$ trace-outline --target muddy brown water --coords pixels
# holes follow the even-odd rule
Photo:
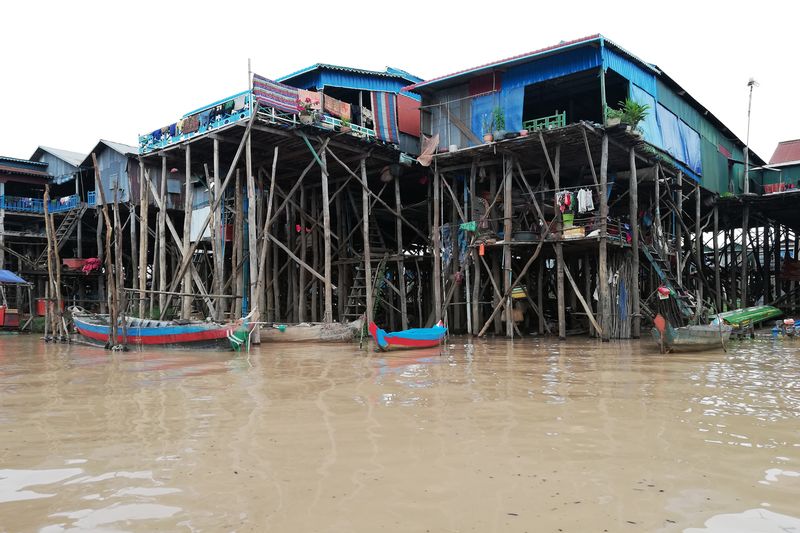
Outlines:
[[[475,532],[699,531],[800,531],[800,342],[761,340],[736,343],[726,352],[660,356],[644,341],[601,343],[590,340],[527,339],[514,342],[452,338],[446,349],[376,354],[353,345],[263,345],[248,355],[218,352],[109,352],[85,346],[46,345],[34,337],[0,337],[0,531],[163,531]]]

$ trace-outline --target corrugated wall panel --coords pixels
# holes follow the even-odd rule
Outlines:
[[[704,120],[700,113],[661,81],[657,81],[657,100],[668,109],[674,113],[681,119],[697,131],[701,130],[702,126],[701,124]]]
[[[398,121],[398,128],[400,132],[419,137],[420,133],[420,117],[419,102],[406,96],[398,95],[397,99]]]
[[[603,47],[602,54],[603,64],[605,68],[609,68],[626,78],[657,98],[659,97],[655,73],[641,67],[632,61],[610,49]]]

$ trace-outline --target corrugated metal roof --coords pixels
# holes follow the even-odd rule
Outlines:
[[[317,63],[308,67],[278,78],[276,81],[283,82],[315,70],[331,70],[371,76],[387,77],[405,80],[414,83],[419,83],[423,79],[402,70],[390,67],[387,67],[385,71],[376,71],[336,65],[324,63]]]
[[[562,41],[561,43],[496,61],[430,79],[426,81],[416,83],[405,88],[410,91],[439,84],[444,81],[462,77],[469,75],[476,74],[502,66],[504,67],[518,63],[523,63],[540,56],[577,46],[582,46],[595,41],[599,41],[604,38],[599,34],[592,35],[569,41]]]
[[[47,167],[47,163],[44,163],[30,160],[10,157],[4,156],[0,156],[0,162],[4,161],[14,163],[19,163],[32,166]]]
[[[103,146],[110,148],[123,155],[129,155],[138,156],[138,148],[130,145],[101,139],[93,148],[81,163],[81,166],[91,167],[93,164],[91,154],[98,152],[100,147]]]
[[[800,161],[800,139],[794,139],[796,140],[791,140],[779,142],[772,156],[769,161],[770,165]]]
[[[46,171],[29,168],[25,168],[21,166],[2,164],[2,160],[10,158],[0,158],[0,173],[13,174],[49,178],[50,176]]]
[[[86,158],[87,154],[80,153],[66,150],[43,146],[39,146],[31,157],[31,159],[38,158],[42,152],[46,152],[74,166],[80,166],[81,162]]]

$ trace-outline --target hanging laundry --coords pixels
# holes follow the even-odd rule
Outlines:
[[[571,192],[567,191],[558,192],[555,196],[556,204],[561,212],[562,213],[569,211],[571,211],[571,207],[573,202],[573,196]]]
[[[325,112],[342,119],[350,120],[351,117],[350,104],[339,100],[325,94],[323,101],[323,108]]]
[[[297,102],[298,98],[298,89],[278,82],[273,81],[258,75],[254,73],[253,78],[253,94],[259,103],[267,107],[272,107],[284,111],[297,114],[298,110]]]
[[[440,226],[442,258],[442,267],[446,269],[449,265],[452,258],[453,250],[453,245],[451,235],[451,229],[449,225]]]
[[[246,105],[246,95],[241,95],[237,97],[236,97],[233,102],[233,107],[234,111],[244,108]]]
[[[580,213],[584,213],[592,211],[595,209],[591,190],[585,189],[580,189],[577,194],[578,212]]]
[[[321,95],[320,93],[306,90],[298,89],[298,99],[304,107],[307,105],[314,111],[322,111],[322,104],[320,100]]]
[[[183,120],[182,129],[182,133],[192,133],[196,132],[199,128],[200,119],[198,115],[194,115],[186,118]]]
[[[360,110],[363,117],[364,121],[374,121],[372,110],[369,109],[365,107],[361,107]]]

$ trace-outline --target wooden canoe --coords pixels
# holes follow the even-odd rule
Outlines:
[[[234,344],[241,343],[241,339],[237,340],[236,334],[239,333],[239,337],[246,336],[251,326],[246,318],[227,323],[183,320],[166,321],[142,319],[131,317],[125,317],[126,336],[123,341],[123,329],[120,323],[117,327],[117,336],[121,344],[190,349],[206,348],[213,349],[232,349]],[[111,331],[110,317],[106,314],[95,314],[76,308],[71,308],[72,319],[76,329],[83,338],[93,344],[105,346],[109,343]]]
[[[447,333],[447,329],[440,320],[436,325],[430,328],[415,328],[392,333],[388,333],[381,329],[372,321],[369,326],[369,331],[379,349],[385,351],[392,349],[406,349],[425,348],[437,346],[441,343]]]
[[[709,325],[695,325],[675,328],[665,321],[661,322],[657,320],[662,316],[658,315],[656,319],[656,327],[651,329],[652,336],[662,353],[677,351],[700,351],[718,348],[724,349],[734,327],[725,324]]]
[[[260,331],[260,338],[262,342],[348,342],[363,328],[363,318],[351,322],[343,323],[329,323],[311,322],[295,324],[274,324],[262,327]]]

